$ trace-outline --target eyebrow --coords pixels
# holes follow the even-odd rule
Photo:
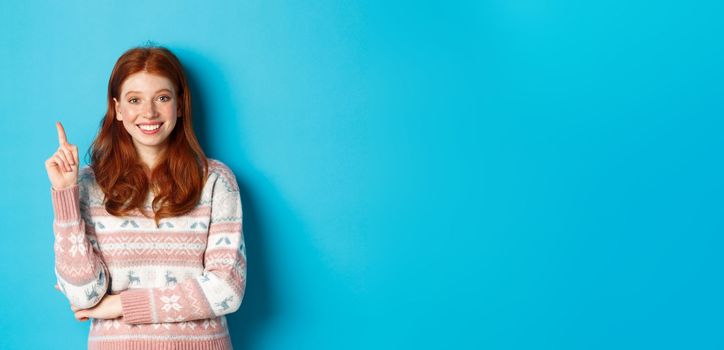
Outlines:
[[[132,93],[135,93],[140,94],[140,92],[136,91],[129,91],[124,95],[127,96]],[[155,92],[158,93],[162,91],[166,91],[170,93],[171,91],[168,89],[165,88],[161,89]]]

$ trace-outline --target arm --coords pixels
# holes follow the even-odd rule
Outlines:
[[[61,291],[69,300],[72,306],[83,309],[90,308],[98,304],[108,290],[109,280],[108,269],[89,239],[91,235],[86,235],[86,223],[81,214],[80,197],[80,185],[77,183],[72,186],[58,190],[51,187],[51,192],[54,214],[54,220],[53,227],[55,235],[54,251],[55,255],[55,264],[54,271]]]
[[[230,171],[215,180],[212,195],[211,219],[204,258],[204,269],[202,275],[181,282],[170,287],[129,289],[120,293],[123,312],[123,322],[131,324],[170,322],[179,322],[211,318],[235,312],[240,306],[245,291],[246,279],[246,256],[242,228],[242,215],[241,202],[237,182]]]

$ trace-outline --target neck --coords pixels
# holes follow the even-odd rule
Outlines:
[[[137,153],[140,158],[142,163],[146,166],[150,176],[150,171],[153,170],[165,149],[166,149],[166,144],[160,146],[154,147],[144,146],[146,145],[135,144]]]

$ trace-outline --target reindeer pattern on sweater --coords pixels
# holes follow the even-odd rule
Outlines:
[[[150,349],[157,345],[184,342],[218,343],[230,347],[225,316],[239,309],[243,298],[246,284],[246,251],[242,229],[242,211],[238,185],[233,173],[226,165],[215,159],[209,159],[209,176],[203,189],[200,201],[194,209],[182,216],[162,219],[157,227],[152,218],[145,218],[141,214],[117,217],[111,215],[104,209],[104,196],[90,167],[81,168],[77,185],[61,190],[51,189],[54,213],[55,253],[55,273],[61,290],[71,303],[80,308],[89,308],[99,303],[106,294],[120,294],[123,307],[123,316],[115,320],[92,320],[88,348],[117,348],[120,342],[132,341]],[[152,192],[148,194],[145,210],[151,211]]]

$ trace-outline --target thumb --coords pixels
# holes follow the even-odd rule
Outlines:
[[[88,318],[87,311],[83,310],[79,310],[74,313],[75,318],[80,321],[83,321]]]

